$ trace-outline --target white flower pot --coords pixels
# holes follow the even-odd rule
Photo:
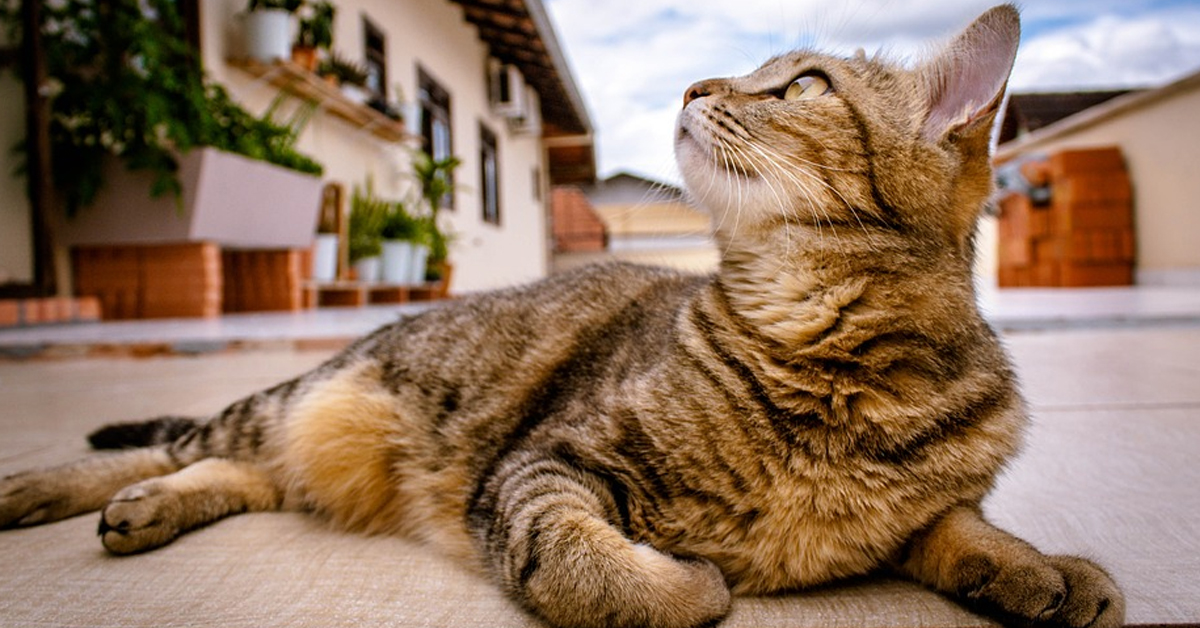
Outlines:
[[[425,278],[428,259],[430,252],[430,248],[426,245],[418,244],[413,246],[411,268],[410,283],[415,284],[421,284],[425,282]]]
[[[411,278],[413,273],[412,268],[414,258],[412,242],[397,240],[385,240],[382,244],[382,282],[393,284],[407,284],[412,283]]]
[[[331,281],[336,280],[338,256],[338,244],[339,236],[335,234],[317,234],[313,257],[313,279],[317,281]]]
[[[272,63],[278,60],[288,60],[291,55],[291,14],[284,9],[266,9],[252,11],[246,15],[244,24],[246,41],[245,46],[247,56],[263,63]]]
[[[365,283],[377,283],[380,277],[381,261],[380,256],[373,256],[357,260],[354,265],[358,281]]]

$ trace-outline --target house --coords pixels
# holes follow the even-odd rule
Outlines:
[[[553,229],[559,246],[555,250],[554,270],[563,270],[594,261],[613,259],[666,266],[701,272],[715,270],[718,260],[718,252],[710,234],[711,222],[709,215],[691,205],[680,188],[628,173],[618,173],[594,184],[565,192],[557,190]]]
[[[455,188],[440,215],[454,237],[449,254],[454,266],[452,291],[465,293],[540,278],[549,272],[548,206],[552,185],[591,183],[595,174],[592,124],[541,0],[336,0],[332,50],[341,58],[366,66],[370,96],[389,103],[404,117],[403,125],[392,124],[368,107],[320,86],[317,77],[287,64],[244,63],[245,0],[181,0],[190,38],[197,46],[208,78],[223,85],[234,99],[254,113],[263,112],[281,91],[295,97],[291,102],[316,101],[317,107],[296,147],[324,164],[324,181],[341,182],[348,190],[370,179],[380,197],[410,198],[415,187],[410,165],[414,148],[423,150],[438,158],[454,154],[462,160],[454,175]],[[11,176],[11,162],[2,161],[0,172],[0,282],[30,283],[36,273],[25,181]],[[24,135],[21,86],[6,72],[0,82],[0,145],[10,147]],[[60,292],[70,288],[65,252],[59,247],[56,263]],[[0,159],[11,160],[7,148]]]
[[[1048,155],[1062,150],[1115,146],[1121,149],[1133,188],[1133,208],[1136,233],[1135,282],[1149,285],[1200,285],[1200,248],[1196,243],[1196,234],[1200,233],[1200,212],[1196,211],[1196,199],[1200,197],[1200,178],[1195,176],[1195,164],[1200,162],[1200,122],[1194,113],[1200,109],[1200,75],[1199,71],[1159,88],[1121,95],[1001,144],[996,153],[997,161],[1004,162],[1028,155]]]

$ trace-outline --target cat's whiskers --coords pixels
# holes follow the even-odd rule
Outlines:
[[[777,189],[776,184],[771,178],[760,176],[760,180],[767,188],[776,201],[776,205],[783,211],[785,244],[784,254],[780,259],[780,263],[775,272],[782,271],[788,260],[792,259],[792,243],[787,211],[789,207],[784,198]],[[751,165],[756,172],[760,172],[759,165],[764,166],[777,171],[778,167],[770,158],[764,158],[761,163],[756,160],[753,155],[743,150],[738,150],[747,163]],[[749,147],[762,155],[760,148],[754,143],[748,143]]]
[[[879,242],[871,230],[866,227],[858,213],[857,208],[834,186],[805,167],[812,162],[801,157],[793,155],[784,155],[766,145],[753,144],[765,153],[769,151],[769,155],[763,154],[767,161],[773,163],[777,162],[792,163],[797,166],[795,170],[803,174],[809,179],[829,190],[845,207],[858,224],[871,251],[879,251]],[[783,170],[796,184],[808,193],[807,187],[795,177],[792,170]],[[822,205],[810,202],[811,205],[817,205],[825,215],[836,235],[836,230],[832,219]],[[840,169],[846,172],[853,172],[848,169]],[[813,195],[809,194],[810,200]],[[839,239],[839,248],[841,244]]]

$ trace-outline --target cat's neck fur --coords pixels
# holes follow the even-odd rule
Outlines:
[[[745,229],[735,234],[717,233],[718,246],[722,247],[722,260],[715,282],[726,296],[732,310],[778,346],[805,352],[835,350],[849,351],[875,333],[915,328],[936,336],[954,333],[954,329],[924,329],[926,321],[950,311],[967,325],[978,318],[970,262],[948,248],[942,256],[931,256],[927,247],[910,237],[872,230],[836,230],[786,225],[770,229]],[[931,318],[929,308],[937,309],[939,315]],[[780,251],[768,256],[763,251]]]

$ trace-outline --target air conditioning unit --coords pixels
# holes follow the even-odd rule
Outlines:
[[[524,79],[519,69],[514,65],[502,63],[495,59],[489,59],[489,95],[493,112],[498,115],[510,118],[521,117],[525,115],[526,104],[525,100],[526,92]]]
[[[523,115],[509,118],[509,128],[515,135],[540,135],[542,131],[542,123],[539,97],[535,89],[530,86],[525,86],[524,109]]]

